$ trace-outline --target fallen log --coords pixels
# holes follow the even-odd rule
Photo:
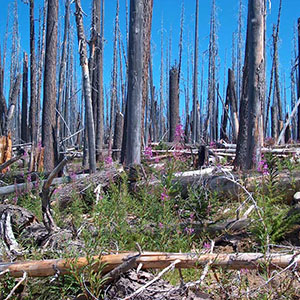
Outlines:
[[[12,185],[1,187],[0,188],[0,196],[2,196],[10,194],[15,192],[22,193],[22,192],[31,190],[35,188],[39,187],[40,184],[44,184],[47,180],[43,180],[41,181],[36,181]],[[57,178],[56,178],[52,181],[51,185],[55,185],[73,182],[73,181],[84,178],[88,176],[88,174],[80,174],[73,177],[77,177],[75,178],[68,176]]]
[[[176,268],[203,268],[210,261],[212,268],[222,268],[239,270],[240,269],[260,269],[267,265],[271,269],[287,268],[289,266],[294,269],[299,269],[300,257],[300,253],[292,254],[272,253],[267,255],[262,253],[229,253],[224,254],[208,253],[201,254],[193,253],[174,253],[152,252],[144,252],[137,257],[136,261],[136,265],[142,264],[142,269],[163,269],[167,267],[175,261],[180,259],[180,263],[176,264]],[[11,276],[16,277],[21,277],[25,271],[29,277],[41,277],[52,276],[56,274],[64,275],[69,273],[71,268],[80,271],[87,265],[89,260],[85,257],[70,259],[55,259],[35,261],[18,262],[0,263],[0,272],[8,270]],[[138,255],[138,253],[130,252],[125,253],[95,256],[93,261],[99,261],[100,264],[104,264],[103,274],[106,274],[126,261]],[[97,268],[97,263],[94,267]]]

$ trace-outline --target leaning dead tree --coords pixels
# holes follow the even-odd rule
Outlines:
[[[92,105],[91,90],[91,86],[87,53],[87,45],[85,36],[84,32],[83,21],[83,13],[80,0],[75,0],[76,7],[76,11],[75,15],[76,17],[77,31],[79,44],[80,64],[82,68],[83,82],[83,90],[85,102],[86,117],[86,121],[88,137],[89,166],[90,173],[94,173],[96,170],[96,164],[95,141],[95,134],[93,112]]]
[[[48,0],[48,7],[46,31],[45,65],[44,76],[44,85],[43,89],[44,93],[43,101],[42,124],[42,144],[45,149],[44,158],[44,165],[45,171],[49,172],[53,170],[55,164],[54,149],[54,139],[53,135],[54,133],[56,97],[56,70],[57,48],[58,14],[58,0]]]
[[[129,36],[128,59],[128,105],[126,123],[127,121],[126,130],[126,157],[125,162],[127,166],[130,166],[140,164],[141,160],[141,126],[142,94],[142,82],[143,60],[143,18],[144,4],[143,0],[130,0],[130,15]]]

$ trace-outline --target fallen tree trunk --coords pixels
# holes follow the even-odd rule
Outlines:
[[[240,269],[261,269],[267,264],[269,268],[273,269],[290,267],[294,269],[299,269],[300,258],[299,254],[289,254],[273,253],[268,255],[261,253],[244,253],[216,254],[212,253],[208,254],[186,253],[175,253],[145,252],[140,254],[129,252],[106,255],[94,257],[94,261],[99,260],[99,263],[104,264],[103,274],[106,274],[126,261],[137,255],[136,265],[142,264],[142,269],[163,269],[167,267],[175,261],[180,260],[175,268],[202,268],[210,262],[211,267],[215,268]],[[55,259],[35,261],[4,263],[0,263],[0,272],[8,270],[11,276],[16,277],[21,277],[25,271],[29,277],[41,277],[52,276],[59,272],[60,275],[68,274],[71,268],[80,270],[88,264],[88,259],[84,257],[70,259]],[[97,268],[97,263],[94,267]]]
[[[46,178],[46,180],[23,183],[12,185],[1,187],[0,188],[0,196],[2,196],[10,194],[18,191],[20,193],[34,189],[36,189],[40,184],[44,184],[47,180]],[[88,174],[79,174],[81,175],[76,175],[76,179],[69,177],[71,176],[56,178],[52,181],[51,185],[55,185],[73,182],[73,181],[84,178],[88,176]]]

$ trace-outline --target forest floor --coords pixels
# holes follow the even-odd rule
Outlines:
[[[90,264],[83,268],[72,267],[69,274],[35,278],[12,278],[8,272],[0,277],[0,299],[228,299],[300,299],[300,277],[296,264],[290,264],[285,268],[273,269],[267,262],[256,269],[240,268],[236,270],[212,267],[209,263],[201,268],[172,269],[157,278],[160,270],[144,270],[132,269],[108,283],[101,272],[102,268],[94,270],[92,256],[129,251],[137,252],[150,251],[184,253],[270,253],[297,254],[300,250],[300,208],[296,200],[291,200],[282,184],[281,173],[290,180],[288,194],[297,193],[298,172],[300,165],[297,156],[287,155],[283,158],[270,154],[264,156],[260,168],[247,175],[255,178],[250,185],[247,176],[231,171],[232,160],[225,157],[217,162],[212,162],[194,174],[184,178],[185,171],[194,171],[193,157],[174,152],[155,159],[154,148],[153,152],[148,149],[144,156],[142,165],[134,174],[125,172],[121,166],[107,159],[99,167],[97,173],[78,179],[78,174],[82,172],[81,161],[76,159],[66,166],[72,182],[54,186],[51,195],[51,206],[53,218],[57,229],[49,234],[43,223],[41,193],[41,183],[45,176],[40,174],[34,189],[28,189],[3,196],[0,206],[0,233],[2,241],[0,247],[0,265],[12,261],[43,260],[53,258],[87,257]],[[20,174],[21,165],[13,166],[1,179],[2,186],[14,184],[18,181],[31,182],[33,174]],[[233,193],[231,187],[222,188],[223,180],[213,186],[209,180],[219,177],[226,178],[239,189]],[[10,244],[3,229],[10,221],[14,239]],[[139,288],[143,289],[138,295],[131,297]],[[154,278],[158,279],[148,287],[145,286]],[[17,283],[19,287],[10,295]],[[159,145],[157,149],[166,148]]]

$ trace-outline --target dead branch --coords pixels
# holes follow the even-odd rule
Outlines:
[[[4,163],[0,165],[0,172],[1,172],[5,169],[7,168],[12,164],[20,159],[22,159],[20,158],[24,155],[23,154],[12,158]]]
[[[69,161],[74,157],[65,157],[54,169],[50,174],[47,180],[44,182],[41,194],[42,202],[43,221],[45,226],[49,232],[57,230],[57,226],[55,224],[51,214],[50,207],[50,197],[51,199],[50,187],[54,179],[67,163]]]

